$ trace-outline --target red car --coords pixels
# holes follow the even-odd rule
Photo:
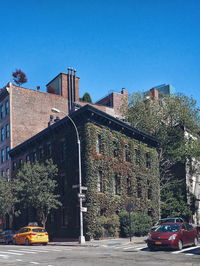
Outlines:
[[[171,249],[169,248],[181,250],[184,246],[188,246],[192,245],[196,246],[198,243],[198,233],[196,229],[191,225],[186,223],[166,223],[161,225],[152,232],[148,235],[150,236],[146,240],[148,248],[152,250],[164,248],[169,249]]]

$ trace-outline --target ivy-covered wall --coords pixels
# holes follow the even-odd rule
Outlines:
[[[100,127],[88,122],[85,126],[84,139],[85,145],[83,173],[84,180],[83,181],[88,188],[86,196],[86,203],[88,211],[84,215],[84,226],[86,230],[86,236],[93,238],[97,229],[99,216],[109,217],[114,214],[118,214],[125,209],[128,202],[134,202],[134,211],[141,211],[151,216],[152,220],[158,219],[159,205],[159,175],[157,155],[156,149],[150,147],[145,144],[116,131],[111,130],[105,127]],[[101,189],[99,189],[99,173],[101,173]],[[115,189],[116,185],[115,181],[116,175],[118,184],[117,193]],[[100,139],[101,143],[96,140]],[[100,152],[98,146],[100,144]]]

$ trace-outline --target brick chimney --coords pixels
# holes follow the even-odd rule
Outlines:
[[[80,78],[76,76],[76,70],[72,68],[68,68],[68,73],[61,73],[58,75],[46,85],[47,89],[47,92],[62,96],[68,100],[68,108],[69,112],[71,111],[74,103],[79,101],[79,80]]]
[[[150,90],[152,97],[153,101],[157,103],[158,101],[159,94],[157,89],[155,88],[154,88],[150,89]]]

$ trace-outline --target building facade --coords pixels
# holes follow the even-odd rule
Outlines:
[[[158,219],[159,213],[159,171],[156,147],[158,144],[156,139],[101,111],[91,105],[87,105],[70,114],[71,118],[77,126],[81,141],[82,175],[82,185],[87,187],[86,196],[86,200],[83,206],[88,209],[84,216],[84,234],[89,238],[97,237],[99,220],[106,217],[117,217],[130,201],[134,203],[134,211],[141,211],[149,215],[154,220]],[[47,223],[47,228],[52,238],[58,237],[71,238],[75,238],[79,236],[79,207],[78,190],[72,186],[78,184],[78,158],[77,141],[74,127],[68,117],[65,117],[24,142],[20,144],[10,151],[14,174],[24,162],[42,161],[48,158],[52,158],[59,170],[58,181],[58,190],[62,204],[61,208],[52,212]],[[33,218],[25,215],[15,219],[15,227],[18,228],[28,223]]]
[[[52,107],[60,109],[61,112],[68,114],[74,111],[75,103],[80,107],[86,104],[79,101],[79,78],[76,74],[75,70],[69,68],[67,73],[60,73],[46,85],[46,92],[16,86],[9,82],[4,88],[0,90],[0,130],[1,134],[0,141],[0,177],[5,175],[10,176],[11,168],[11,164],[9,156],[9,151],[21,143],[30,138],[47,127],[49,123],[53,123],[55,118],[51,112]],[[94,105],[99,109],[116,117],[117,115],[114,108],[101,105]],[[64,117],[64,115],[60,114],[60,118]]]

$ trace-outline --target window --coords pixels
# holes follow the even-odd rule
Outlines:
[[[8,99],[5,103],[5,114],[6,116],[9,112],[9,103]]]
[[[23,160],[21,159],[19,159],[19,166],[20,168],[23,164]]]
[[[152,219],[153,215],[153,212],[151,208],[148,208],[148,217],[149,215]]]
[[[98,177],[97,188],[98,192],[103,192],[103,184],[102,171],[98,171]]]
[[[131,162],[131,158],[130,147],[127,143],[125,146],[125,156],[124,160],[128,162]]]
[[[147,183],[148,187],[147,196],[150,201],[152,198],[152,187],[150,182],[148,181]]]
[[[120,179],[118,175],[115,175],[113,181],[113,191],[115,195],[120,195]]]
[[[9,153],[10,149],[8,145],[6,148],[6,160],[9,160],[10,158]]]
[[[96,141],[96,150],[97,154],[102,154],[103,152],[103,147],[102,138],[100,134],[99,133]]]
[[[6,132],[6,138],[10,137],[10,128],[9,124],[6,124],[6,128],[5,126]]]
[[[67,226],[68,224],[68,220],[67,209],[66,208],[62,208],[62,226]]]
[[[4,141],[5,138],[4,133],[4,128],[1,128],[1,141]]]
[[[4,109],[2,104],[0,107],[0,118],[3,119],[4,117]]]
[[[61,161],[63,161],[64,160],[67,148],[67,146],[66,141],[62,140],[64,141],[61,141]]]
[[[139,149],[135,149],[135,162],[137,165],[140,164],[140,150]]]
[[[118,157],[119,153],[119,149],[117,141],[113,141],[113,155],[115,158]]]
[[[5,152],[3,148],[1,151],[1,163],[4,163],[5,159]]]
[[[32,157],[33,155],[33,162],[37,161],[37,153],[35,152],[34,151]]]
[[[30,155],[27,155],[26,158],[26,162],[30,162]]]
[[[141,181],[142,181],[140,177],[138,177],[137,180],[137,198],[141,198],[142,194],[142,186]]]
[[[15,170],[17,166],[16,162],[13,162],[13,172]]]
[[[8,167],[6,170],[6,175],[8,180],[10,180],[10,169]]]
[[[55,222],[55,217],[54,213],[50,213],[49,218],[49,223],[52,224]]]
[[[67,178],[65,174],[61,174],[61,194],[64,195],[65,195],[67,186]]]
[[[43,147],[40,147],[39,150],[39,157],[41,160],[44,156],[44,151]]]
[[[127,196],[131,196],[132,192],[131,194],[132,191],[131,190],[131,178],[129,175],[127,178]]]
[[[51,156],[52,154],[52,148],[51,143],[48,143],[47,146],[47,156]]]
[[[151,167],[151,159],[149,151],[147,154],[146,152],[146,167],[149,168]]]

